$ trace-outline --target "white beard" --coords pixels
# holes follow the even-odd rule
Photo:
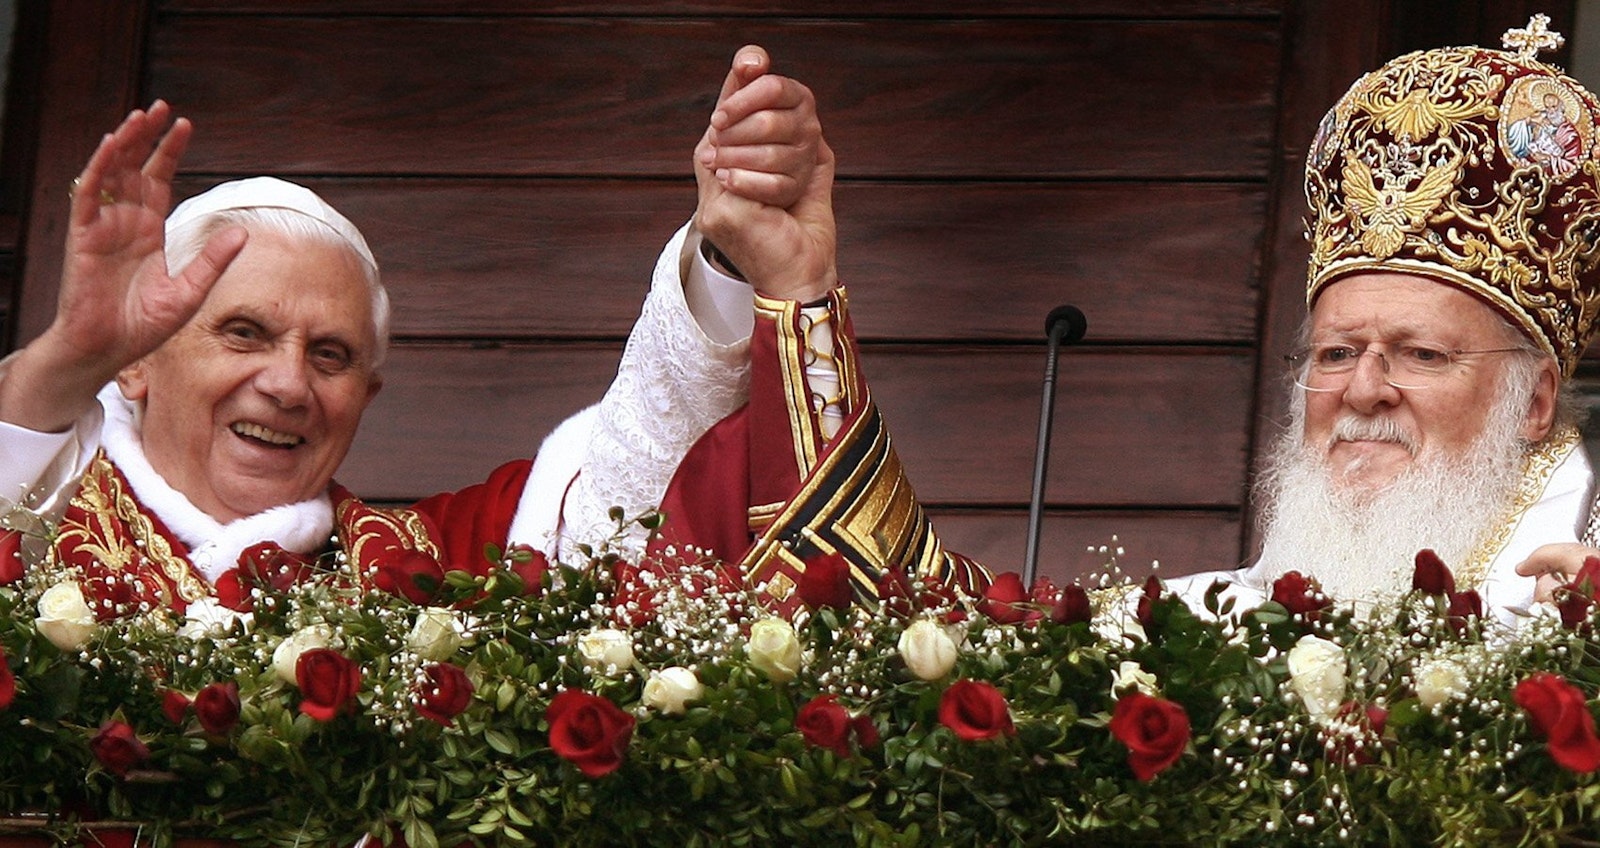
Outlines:
[[[1415,554],[1431,547],[1452,570],[1464,566],[1488,534],[1504,519],[1522,474],[1526,442],[1519,434],[1528,396],[1510,387],[1488,416],[1483,433],[1459,455],[1424,450],[1396,479],[1375,490],[1338,483],[1326,457],[1327,445],[1306,445],[1303,436],[1304,404],[1297,404],[1290,428],[1274,450],[1258,485],[1263,506],[1264,528],[1262,553],[1254,572],[1269,586],[1279,575],[1296,570],[1317,580],[1329,597],[1363,606],[1396,598],[1410,588]],[[1352,416],[1339,425],[1357,430],[1372,426],[1375,419]]]

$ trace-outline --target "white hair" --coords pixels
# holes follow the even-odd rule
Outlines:
[[[1494,400],[1480,433],[1464,451],[1443,454],[1424,450],[1394,480],[1374,491],[1339,484],[1326,459],[1326,445],[1308,445],[1304,435],[1306,408],[1304,389],[1293,394],[1290,425],[1270,454],[1255,487],[1264,527],[1260,569],[1267,583],[1294,569],[1315,577],[1330,596],[1363,604],[1391,599],[1408,589],[1414,555],[1423,548],[1433,548],[1449,567],[1461,568],[1505,516],[1521,477],[1523,459],[1530,446],[1521,431],[1548,356],[1527,344],[1526,350],[1505,355]],[[1381,421],[1346,411],[1334,428],[1382,430]]]
[[[290,209],[268,206],[231,208],[207,214],[168,233],[166,252],[169,274],[175,274],[195,259],[211,236],[227,226],[242,226],[247,229],[271,231],[293,239],[305,239],[345,249],[356,259],[369,288],[371,313],[374,329],[373,367],[377,368],[386,358],[390,336],[391,310],[389,296],[381,281],[379,269],[342,234],[326,223],[308,215]]]

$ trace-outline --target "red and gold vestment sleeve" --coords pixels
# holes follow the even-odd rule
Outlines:
[[[853,583],[859,596],[874,599],[880,575],[893,568],[913,577],[933,577],[975,594],[988,584],[989,574],[973,561],[944,549],[909,483],[862,374],[844,290],[832,292],[828,304],[839,383],[835,397],[818,397],[805,372],[817,353],[809,341],[814,321],[797,302],[757,297],[755,329],[751,341],[751,385],[748,405],[713,428],[690,452],[674,478],[663,504],[667,519],[654,553],[663,554],[669,545],[680,558],[691,547],[740,565],[751,585],[764,585],[779,605],[791,603],[793,589],[808,560],[838,554],[850,564]],[[830,401],[843,407],[843,420],[834,436],[827,436],[819,409]]]

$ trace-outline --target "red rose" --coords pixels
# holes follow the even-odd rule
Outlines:
[[[1452,591],[1448,593],[1448,606],[1447,621],[1457,634],[1464,631],[1470,618],[1483,618],[1483,605],[1479,593],[1475,590],[1468,590],[1463,592]]]
[[[1600,557],[1586,557],[1577,575],[1556,592],[1556,603],[1565,629],[1576,629],[1587,625],[1591,616],[1590,610],[1594,606],[1597,594],[1600,594]]]
[[[122,579],[122,572],[108,570],[106,573],[88,577],[83,581],[82,590],[86,600],[98,621],[109,621],[133,612],[138,601],[131,581]]]
[[[1453,574],[1432,549],[1423,549],[1416,554],[1413,578],[1413,589],[1430,595],[1443,596],[1455,590]]]
[[[436,596],[443,584],[444,570],[437,560],[425,553],[413,550],[405,550],[383,559],[378,563],[373,585],[382,591],[405,598],[418,605],[428,605]]]
[[[224,572],[214,582],[214,592],[219,604],[237,612],[251,612],[254,607],[254,599],[251,594],[252,586],[247,576],[239,569],[235,568]]]
[[[162,702],[162,713],[172,724],[182,724],[187,716],[188,711],[192,703],[191,699],[185,694],[179,691],[168,689],[163,693]]]
[[[150,750],[137,736],[129,725],[122,721],[110,720],[102,725],[98,732],[89,742],[91,751],[101,765],[120,778],[125,778],[128,772],[148,759]]]
[[[1330,605],[1331,601],[1322,592],[1318,583],[1297,571],[1289,571],[1274,581],[1272,591],[1272,600],[1282,606],[1292,615],[1298,614],[1307,620],[1313,620]]]
[[[1373,760],[1373,751],[1380,742],[1386,725],[1387,710],[1375,705],[1363,706],[1352,700],[1342,704],[1335,715],[1335,720],[1325,737],[1325,754],[1329,760],[1349,768],[1369,763]]]
[[[237,683],[230,681],[223,683],[211,683],[201,689],[194,700],[195,713],[202,727],[208,733],[214,735],[225,735],[235,727],[239,720],[241,707]]]
[[[4,651],[0,649],[0,710],[4,710],[10,706],[14,699],[16,687],[14,674],[9,667]]]
[[[977,607],[979,611],[999,624],[1016,624],[1042,617],[1040,612],[1027,606],[1031,596],[1023,586],[1019,575],[1013,572],[1007,572],[1000,575],[985,589]]]
[[[863,749],[869,749],[877,747],[880,743],[881,737],[876,725],[868,715],[858,715],[852,719],[851,726],[855,734],[858,746]]]
[[[939,721],[965,741],[977,741],[990,739],[1003,734],[1012,734],[1015,730],[1005,698],[997,689],[988,683],[963,679],[951,684],[942,695],[939,708]]]
[[[798,580],[796,591],[801,601],[814,610],[826,607],[844,609],[849,607],[853,598],[849,564],[841,554],[833,553],[814,557],[805,561],[805,567]]]
[[[1151,575],[1144,584],[1143,591],[1137,604],[1136,611],[1136,617],[1141,626],[1148,627],[1152,624],[1153,611],[1155,602],[1161,598],[1161,582],[1155,575]]]
[[[0,530],[0,585],[8,585],[19,581],[23,575],[23,564],[21,556],[21,545],[23,537],[19,531],[13,530]]]
[[[952,586],[933,576],[926,576],[920,579],[921,594],[919,600],[923,609],[930,609],[938,607],[955,607],[962,598]]]
[[[1135,692],[1124,696],[1117,702],[1109,727],[1111,733],[1129,749],[1128,763],[1137,779],[1147,781],[1176,762],[1188,745],[1190,738],[1190,720],[1181,704]]]
[[[849,714],[833,695],[819,695],[798,710],[795,723],[805,740],[813,746],[831,749],[840,757],[848,757],[851,753],[849,738],[852,727]]]
[[[353,701],[360,689],[361,671],[353,662],[332,649],[318,648],[305,651],[299,657],[296,664],[296,682],[303,696],[300,706],[301,711],[316,720],[325,722],[331,720],[348,704]]]
[[[899,620],[909,619],[918,610],[918,605],[913,595],[913,591],[903,572],[897,568],[892,568],[881,575],[876,585],[876,591],[881,607],[892,617]]]
[[[534,550],[526,545],[515,545],[506,553],[509,561],[508,569],[520,578],[524,586],[523,595],[533,597],[541,595],[544,589],[543,580],[550,567],[548,559],[543,552]]]
[[[575,689],[569,689],[557,694],[546,711],[551,748],[560,756],[574,763],[585,776],[592,778],[601,777],[617,769],[621,763],[635,726],[635,718],[605,698]]]
[[[1528,715],[1531,726],[1538,736],[1545,739],[1550,756],[1560,765],[1574,772],[1587,773],[1600,769],[1600,739],[1596,738],[1595,723],[1582,692],[1558,675],[1538,671],[1521,682],[1514,688],[1514,700]]]
[[[467,708],[473,696],[474,688],[466,674],[460,667],[447,663],[436,663],[425,668],[426,679],[419,687],[417,709],[418,713],[445,726],[453,725],[453,719]]]
[[[1594,602],[1580,593],[1571,591],[1557,593],[1559,599],[1556,603],[1563,625],[1566,629],[1574,630],[1588,623],[1590,618],[1590,610]]]
[[[287,591],[308,577],[314,564],[314,558],[287,550],[272,542],[261,542],[242,550],[238,560],[238,571],[256,585],[267,587],[280,592]]]
[[[1073,583],[1062,588],[1060,595],[1052,607],[1050,617],[1053,622],[1066,625],[1090,622],[1092,618],[1092,605],[1086,591],[1080,585]]]
[[[1600,557],[1588,556],[1582,564],[1578,573],[1567,586],[1586,595],[1589,599],[1594,600],[1600,593]]]

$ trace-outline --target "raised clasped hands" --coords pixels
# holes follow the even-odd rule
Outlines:
[[[753,45],[740,48],[725,80],[707,130],[695,150],[694,168],[699,189],[695,226],[735,264],[743,276],[765,296],[809,302],[825,297],[837,283],[836,234],[831,198],[835,157],[823,138],[812,91],[795,80],[770,73],[771,61],[765,50]]]
[[[105,135],[72,187],[68,231],[56,316],[47,331],[18,354],[0,388],[0,420],[43,431],[62,431],[92,406],[96,392],[122,369],[160,346],[198,310],[211,287],[244,245],[247,233],[240,227],[227,228],[213,235],[195,259],[175,276],[168,273],[165,249],[165,220],[171,205],[173,176],[193,130],[187,119],[172,119],[170,106],[158,100],[147,110],[134,110],[114,132]]]

